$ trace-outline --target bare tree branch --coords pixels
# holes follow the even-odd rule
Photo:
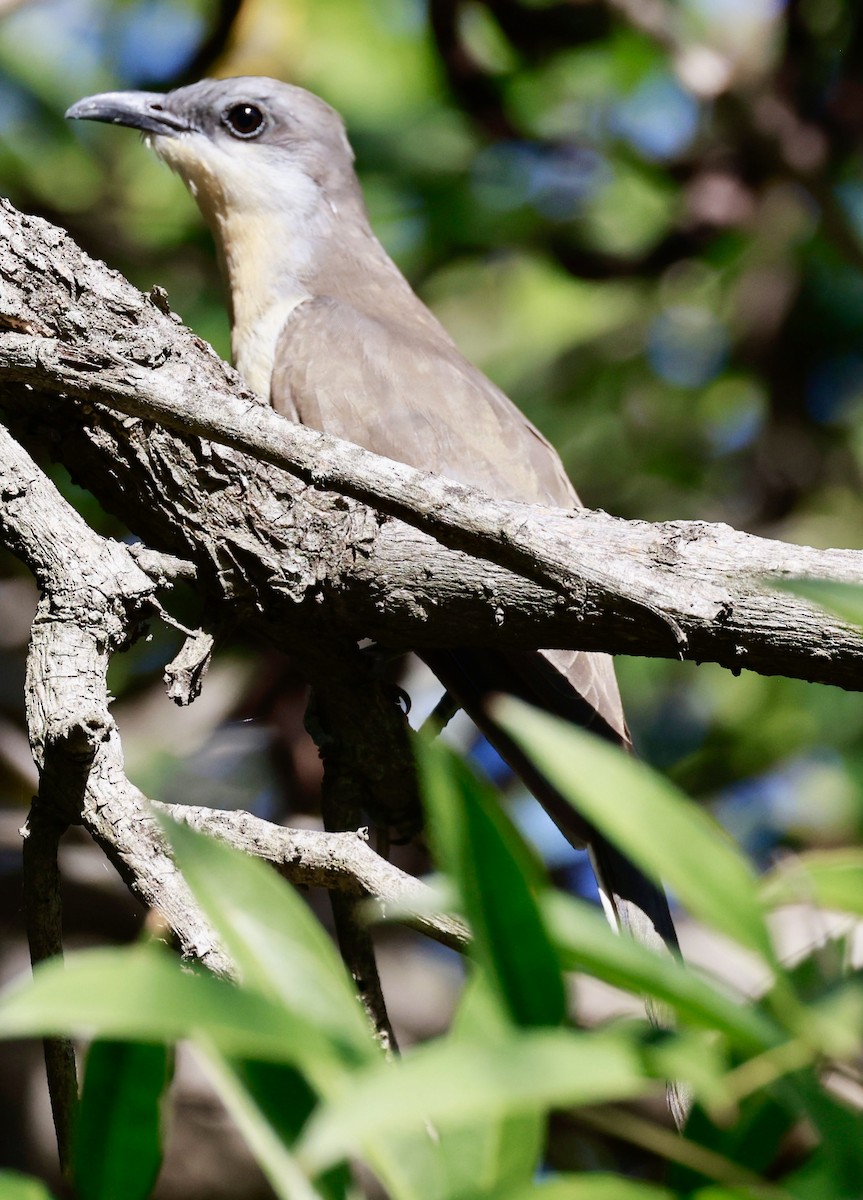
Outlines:
[[[152,803],[155,809],[246,852],[274,863],[287,880],[299,887],[321,887],[345,892],[376,901],[383,915],[396,917],[399,922],[455,950],[465,950],[469,937],[467,926],[457,918],[437,913],[434,894],[428,886],[402,871],[376,853],[361,832],[332,832],[280,827],[242,811],[215,810],[201,807]]]
[[[58,831],[70,823],[84,823],[141,900],[163,912],[184,949],[223,975],[233,971],[171,861],[142,796],[125,777],[118,733],[108,710],[105,673],[111,652],[124,647],[141,619],[153,609],[154,584],[123,545],[96,536],[4,429],[0,429],[0,540],[34,570],[42,590],[28,661],[27,705],[31,742],[40,772],[38,824],[49,819]],[[423,887],[378,857],[358,835],[278,829],[243,813],[207,812],[177,807],[168,812],[243,849],[279,863],[287,877],[298,884],[323,886],[356,897],[371,897],[398,910],[412,926],[452,946],[464,947],[467,933],[459,922],[422,912]],[[35,933],[38,960],[58,950],[59,913],[53,911],[51,928],[42,925]]]
[[[141,552],[134,557],[126,546],[96,535],[4,428],[0,428],[0,542],[30,566],[41,588],[27,664],[26,705],[30,740],[39,773],[39,793],[32,807],[25,836],[24,868],[27,927],[33,965],[62,953],[62,920],[57,853],[59,839],[68,824],[84,824],[135,893],[164,916],[187,954],[196,956],[218,974],[232,975],[233,967],[173,863],[142,796],[126,779],[118,732],[109,711],[106,673],[112,653],[125,648],[146,616],[160,612],[153,580],[138,565],[146,562],[160,578],[186,570],[181,564]],[[328,835],[305,834],[286,846],[283,838],[277,855],[305,879],[334,887],[336,862],[341,869],[336,905],[357,982],[378,1032],[389,1048],[394,1046],[367,929],[357,906],[381,872],[370,868],[368,846],[361,868],[352,868],[349,847],[342,843],[338,857],[317,852],[304,862],[303,850]],[[68,1169],[77,1097],[75,1058],[71,1044],[59,1038],[45,1041],[46,1066],[61,1167]],[[363,796],[351,769],[351,751],[372,717],[378,728],[392,725],[393,704],[371,704],[364,688],[364,721],[339,720],[348,735],[340,754],[348,768],[338,777],[345,794]],[[464,944],[464,934],[456,922],[427,918],[414,922],[452,944]],[[405,880],[384,867],[384,899],[409,895]],[[245,814],[226,814],[218,832],[230,841],[231,818],[252,822]],[[395,772],[393,784],[412,793],[412,779]],[[280,832],[273,830],[266,839],[271,858]],[[353,838],[355,851],[365,844]]]
[[[139,566],[127,547],[95,535],[6,431],[0,427],[0,542],[19,556],[36,574],[43,592],[33,631],[28,667],[28,719],[33,749],[40,772],[40,807],[59,824],[84,823],[141,899],[164,913],[185,951],[202,958],[221,974],[232,970],[213,942],[167,854],[144,797],[125,777],[119,738],[107,706],[105,674],[110,653],[125,646],[139,621],[151,611],[155,585]],[[427,890],[374,853],[358,834],[281,829],[244,813],[156,805],[175,817],[279,865],[288,879],[299,885],[337,889],[361,897],[371,897],[405,915],[405,922],[450,946],[463,947],[466,935],[461,923],[428,914]]]
[[[84,823],[138,896],[164,913],[186,952],[202,958],[220,973],[229,973],[229,966],[170,859],[139,792],[125,778],[119,735],[108,708],[106,674],[111,653],[126,646],[143,618],[153,610],[154,585],[122,544],[98,537],[4,429],[0,429],[0,541],[34,571],[41,591],[27,663],[26,704],[30,741],[40,774],[39,807],[60,823]]]
[[[765,583],[773,575],[863,582],[863,554],[793,547],[694,521],[650,525],[586,511],[567,513],[497,502],[280,419],[243,388],[234,372],[164,310],[162,297],[145,298],[114,273],[86,258],[65,235],[43,222],[19,216],[5,204],[0,211],[0,275],[6,280],[0,314],[0,397],[12,428],[30,443],[53,448],[103,501],[157,548],[194,561],[201,585],[247,624],[281,647],[304,647],[309,677],[324,670],[313,649],[368,635],[393,645],[487,644],[572,647],[704,661],[860,688],[863,641],[854,628]],[[167,425],[223,442],[224,449],[167,431]],[[109,412],[106,406],[159,418],[159,425]],[[321,491],[323,487],[365,500],[364,506]],[[295,473],[293,477],[266,464],[275,462]]]
[[[28,726],[40,777],[38,818],[84,823],[136,894],[163,914],[186,952],[226,976],[233,968],[173,864],[142,796],[126,779],[117,731],[108,709],[106,673],[110,655],[126,646],[145,618],[160,614],[156,586],[193,575],[202,598],[222,619],[238,621],[290,653],[326,702],[329,732],[338,730],[336,826],[351,823],[359,806],[409,821],[416,793],[403,719],[381,688],[361,687],[357,640],[368,635],[391,646],[424,647],[478,644],[580,648],[693,659],[863,688],[863,638],[857,630],[766,582],[771,577],[814,577],[863,583],[863,553],[788,546],[707,524],[622,522],[600,512],[565,512],[500,502],[283,420],[243,387],[236,374],[171,314],[158,290],[144,297],[115,273],[87,258],[65,234],[0,202],[0,398],[9,427],[23,444],[51,452],[149,544],[140,552],[94,535],[7,431],[0,431],[0,540],[32,568],[42,591],[28,661]],[[380,901],[407,888],[411,923],[451,945],[465,945],[465,932],[456,922],[424,916],[403,878],[369,876],[368,849],[344,852],[337,871],[323,864],[332,843],[317,842],[309,857],[298,862],[295,843],[284,871],[339,885],[339,906],[349,918],[354,968],[377,1026],[386,1036],[387,1016],[368,968],[370,943],[357,921],[357,898],[372,890]],[[173,669],[176,698],[192,698],[206,660],[205,634],[193,634],[188,653]],[[249,849],[249,817],[193,818]],[[37,950],[57,939],[51,897],[34,906]],[[63,1128],[75,1081],[60,1058],[53,1099]],[[358,752],[369,743],[382,748],[376,756]]]

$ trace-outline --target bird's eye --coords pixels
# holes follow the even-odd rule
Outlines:
[[[264,114],[260,108],[253,104],[247,103],[240,103],[229,108],[223,115],[222,120],[232,134],[240,138],[251,139],[261,133],[265,126],[265,119]]]

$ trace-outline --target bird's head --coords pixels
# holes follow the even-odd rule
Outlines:
[[[268,78],[240,77],[221,80],[207,80],[163,94],[134,91],[104,93],[80,100],[66,111],[67,118],[93,120],[140,129],[159,157],[181,176],[210,223],[215,226],[224,218],[242,218],[245,213],[258,218],[269,210],[307,220],[324,204],[335,208],[357,196],[352,154],[340,115],[322,100],[304,89]]]

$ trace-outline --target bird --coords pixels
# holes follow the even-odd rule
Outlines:
[[[343,119],[326,101],[300,87],[268,78],[244,77],[205,80],[164,93],[121,91],[88,96],[70,107],[65,116],[139,129],[158,157],[182,178],[212,232],[229,297],[233,360],[244,381],[283,417],[343,438],[379,454],[474,487],[495,498],[568,510],[582,505],[554,448],[505,394],[459,351],[453,339],[414,291],[375,235],[368,217]],[[443,685],[543,805],[572,845],[588,846],[604,906],[612,923],[651,947],[680,955],[666,894],[584,820],[495,723],[485,702],[494,693],[510,693],[582,726],[631,752],[632,746],[611,657],[597,652],[458,647],[423,651],[423,656]]]

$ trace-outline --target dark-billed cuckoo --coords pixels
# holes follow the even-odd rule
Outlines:
[[[182,177],[212,230],[229,287],[234,360],[247,383],[285,417],[349,440],[380,454],[471,485],[495,497],[568,509],[580,503],[553,448],[502,392],[458,351],[452,339],[413,291],[371,230],[353,164],[353,154],[340,116],[322,100],[303,89],[265,78],[208,80],[167,93],[119,92],[89,97],[71,107],[66,116],[125,125],[143,131],[158,156]],[[665,896],[610,844],[589,828],[492,723],[483,702],[492,691],[512,692],[628,748],[630,741],[611,660],[600,653],[461,648],[423,654],[444,685],[532,789],[573,844],[589,844],[608,915],[647,944],[678,946]]]

